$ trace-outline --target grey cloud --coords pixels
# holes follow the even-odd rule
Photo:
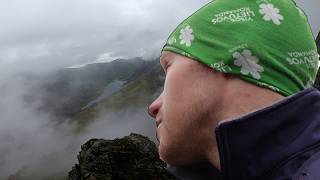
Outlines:
[[[0,9],[0,21],[4,25],[0,30],[0,66],[13,68],[14,72],[23,69],[35,71],[53,69],[86,62],[94,60],[102,54],[107,53],[117,56],[127,57],[140,56],[152,56],[159,55],[161,48],[169,34],[181,21],[203,5],[209,2],[209,0],[191,1],[193,0],[178,0],[174,1],[166,0],[143,0],[139,1],[135,0],[109,1],[93,0],[89,1],[83,0],[41,0],[20,1],[18,0],[2,1]],[[307,12],[315,35],[320,27],[320,23],[317,9],[320,9],[320,3],[316,0],[305,1],[297,0],[297,3]],[[18,69],[16,64],[20,64]]]
[[[24,1],[12,0],[14,1],[6,1],[0,8],[0,21],[7,25],[0,30],[0,63],[8,66],[17,62],[22,63],[23,67],[27,69],[38,70],[32,65],[37,64],[43,68],[55,68],[93,60],[101,54],[110,53],[116,56],[132,57],[133,56],[143,56],[156,53],[160,54],[160,49],[169,33],[175,26],[180,21],[208,1],[204,0],[198,1],[170,1],[146,0],[142,1],[126,0],[117,2],[96,0],[88,1],[82,0],[78,1],[72,0],[68,1],[56,0],[50,0],[42,1],[38,0]]]
[[[301,0],[297,0],[296,2],[298,6],[302,8],[304,10],[308,17],[308,19],[310,23],[314,36],[317,36],[320,30],[320,18],[319,20],[320,12],[319,13],[320,5],[320,1],[318,0],[307,0],[309,1]]]
[[[37,71],[57,68],[85,62],[92,61],[100,55],[105,53],[109,53],[118,56],[127,57],[153,55],[155,54],[159,55],[160,49],[169,33],[175,26],[180,21],[202,5],[208,1],[203,0],[195,2],[190,0],[186,1],[162,1],[152,0],[145,1],[126,0],[117,2],[96,0],[88,1],[83,0],[77,1],[50,0],[42,1],[38,0],[24,1],[13,0],[4,2],[0,8],[0,21],[7,25],[0,29],[0,67],[10,68],[14,71],[21,71],[21,69],[26,69],[30,71]],[[41,67],[36,69],[35,65]]]

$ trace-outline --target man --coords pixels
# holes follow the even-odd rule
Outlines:
[[[320,92],[311,87],[315,79],[319,66],[317,49],[305,13],[290,0],[260,0],[256,1],[242,0],[215,0],[200,9],[180,24],[170,36],[162,52],[160,62],[166,74],[166,78],[163,92],[149,107],[149,114],[156,119],[160,156],[168,165],[170,171],[181,179],[213,179],[234,180],[267,179],[320,179]]]

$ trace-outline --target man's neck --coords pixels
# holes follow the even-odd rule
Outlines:
[[[231,121],[238,118],[242,116],[256,111],[263,108],[270,106],[275,103],[284,99],[285,97],[277,93],[270,90],[253,85],[251,87],[250,85],[244,90],[238,90],[240,88],[230,87],[232,90],[226,93],[226,97],[225,102],[222,109],[220,113],[219,119],[216,124],[218,125],[224,122]],[[219,152],[216,141],[211,144],[211,146],[208,150],[207,157],[213,166],[220,170],[220,163]]]

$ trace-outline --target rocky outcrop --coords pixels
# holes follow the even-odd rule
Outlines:
[[[156,145],[146,137],[136,134],[131,134],[120,139],[109,140],[99,139],[92,139],[87,142],[81,147],[81,151],[78,156],[79,164],[76,164],[70,172],[67,178],[69,180],[166,180],[175,179],[165,168],[166,164],[159,159],[158,151]]]

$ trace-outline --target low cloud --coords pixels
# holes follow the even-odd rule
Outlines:
[[[139,107],[131,108],[118,112],[107,111],[101,112],[99,117],[79,130],[80,125],[76,122],[67,121],[61,122],[54,121],[55,117],[37,110],[37,106],[42,102],[34,102],[32,105],[24,100],[24,96],[29,92],[30,87],[22,80],[17,78],[8,82],[1,88],[2,96],[0,103],[0,112],[1,116],[0,121],[0,179],[4,179],[9,177],[19,179],[43,179],[47,177],[65,177],[76,161],[76,157],[81,145],[91,138],[104,138],[111,139],[124,136],[134,132],[146,135],[155,141],[155,122],[148,117],[145,107],[137,108]]]
[[[72,0],[68,1],[60,0],[32,0],[28,1],[13,0],[1,2],[0,13],[0,20],[3,25],[0,31],[0,69],[10,69],[13,71],[22,70],[33,71],[47,71],[53,69],[90,62],[94,61],[104,54],[109,54],[113,57],[122,57],[127,58],[140,56],[147,57],[159,56],[161,48],[172,30],[184,19],[190,15],[196,10],[211,0],[204,0],[197,1],[187,0],[178,0],[174,1],[164,0],[144,0],[140,1],[132,0],[115,1],[85,0]],[[307,2],[302,0],[296,0],[297,4],[305,10],[309,17],[314,34],[316,35],[320,28],[319,13],[320,4],[318,0],[311,0]]]
[[[13,69],[26,69],[29,71],[41,71],[94,61],[104,54],[109,54],[116,57],[120,56],[127,58],[141,56],[146,57],[159,55],[161,48],[169,34],[180,21],[189,15],[195,10],[209,1],[207,0],[194,1],[188,0],[171,1],[147,0],[140,1],[130,0],[126,0],[117,2],[94,0],[88,1],[82,0],[78,1],[48,0],[44,1],[36,0],[25,1],[14,0],[4,2],[0,8],[0,21],[5,25],[0,30],[0,66]]]

